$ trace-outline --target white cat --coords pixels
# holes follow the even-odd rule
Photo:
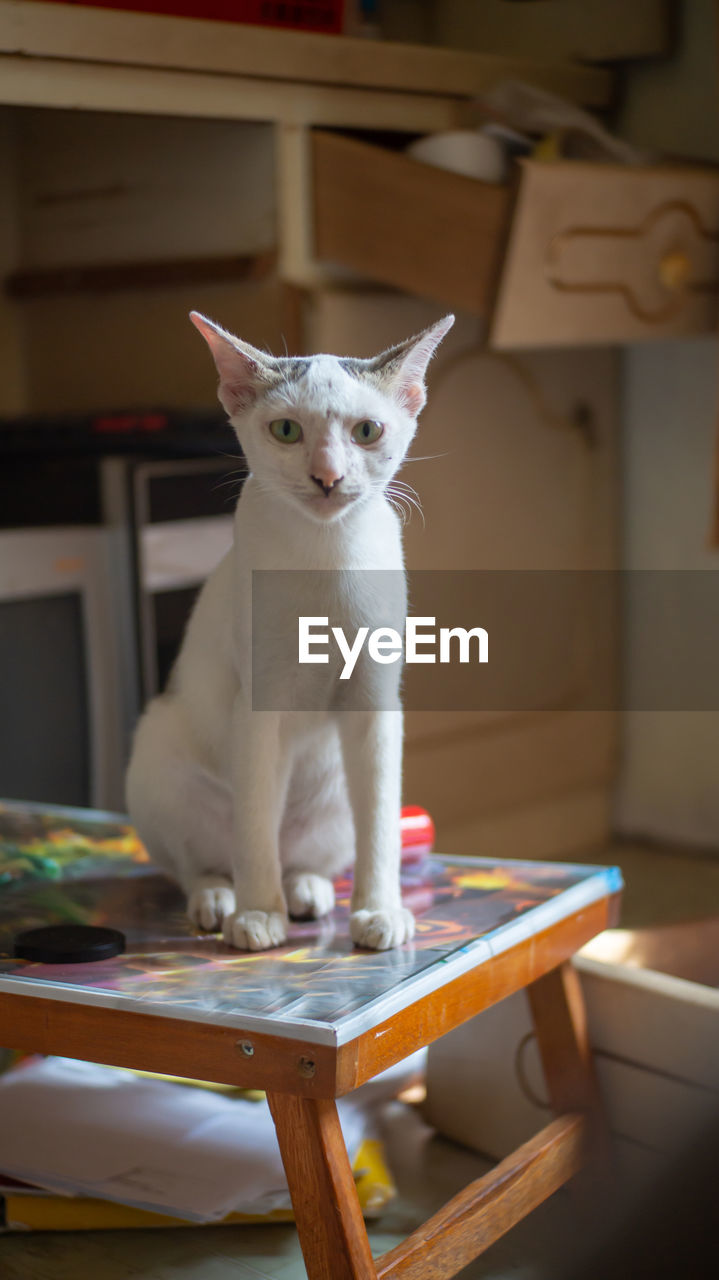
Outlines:
[[[166,692],[149,703],[137,729],[126,783],[130,815],[153,859],[177,879],[187,894],[190,919],[206,930],[222,929],[229,945],[255,951],[284,943],[288,916],[318,918],[330,912],[334,903],[333,878],[355,861],[350,930],[354,943],[379,950],[397,946],[413,937],[415,919],[401,904],[399,883],[402,732],[402,710],[376,709],[340,711],[330,692],[323,710],[252,710],[252,570],[326,570],[331,612],[347,621],[346,634],[354,634],[361,619],[351,570],[395,569],[404,577],[399,521],[385,491],[408,450],[425,397],[424,379],[429,359],[455,319],[450,315],[420,334],[369,360],[323,356],[274,359],[193,312],[191,319],[209,343],[219,374],[219,397],[238,435],[249,469],[235,515],[234,546],[205,583],[196,604]],[[307,612],[302,593],[303,575],[285,574],[277,610],[278,626]]]

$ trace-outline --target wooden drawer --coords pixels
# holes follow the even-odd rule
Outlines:
[[[634,168],[574,162],[523,161],[511,187],[489,184],[426,165],[406,156],[338,135],[317,131],[311,135],[312,201],[311,249],[316,262],[337,264],[364,277],[491,320],[491,343],[499,348],[618,342],[714,330],[717,324],[719,277],[719,171],[697,168],[652,167]]]
[[[635,168],[568,162],[549,163],[524,162],[491,333],[492,344],[498,347],[614,342],[716,330],[719,281],[719,172],[707,169]]]
[[[428,166],[409,157],[340,136],[318,131],[312,134],[314,253],[319,260],[339,264],[371,279],[438,302],[444,306],[482,315],[490,313],[512,201],[511,190]]]

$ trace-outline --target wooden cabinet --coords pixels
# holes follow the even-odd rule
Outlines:
[[[509,75],[519,75],[585,105],[602,106],[612,97],[612,71],[565,62],[537,64],[471,53],[66,5],[0,0],[0,166],[6,198],[0,216],[0,263],[6,286],[0,297],[0,413],[156,402],[191,405],[210,398],[205,355],[186,323],[192,306],[205,310],[261,346],[303,346],[290,285],[334,281],[317,260],[312,231],[311,128],[394,130],[409,137],[460,126],[475,95]],[[463,187],[443,240],[457,276],[461,210],[478,205],[473,183]],[[492,292],[494,259],[485,274],[455,302],[470,308]],[[482,235],[493,244],[507,196],[500,189],[488,195],[496,206]],[[413,271],[394,284],[416,293]],[[435,277],[450,274],[439,257]],[[427,259],[415,234],[417,257]]]
[[[115,265],[132,266],[127,244],[145,217],[148,231],[134,237],[154,254],[152,231],[165,219],[160,256],[212,256],[232,273],[232,256],[244,253],[248,221],[252,249],[276,250],[280,280],[293,286],[335,285],[338,276],[387,285],[491,321],[491,342],[502,349],[633,341],[642,338],[709,331],[716,325],[719,278],[719,173],[703,169],[523,162],[508,186],[492,185],[429,167],[397,151],[346,136],[347,131],[392,131],[396,140],[463,127],[476,118],[476,96],[502,81],[517,78],[589,107],[606,106],[613,94],[612,71],[564,59],[553,62],[299,33],[64,5],[0,0],[0,102],[15,107],[65,108],[64,116],[105,112],[135,120],[143,137],[137,150],[143,196],[155,193],[141,209],[130,184],[115,192],[116,157],[93,152],[95,169],[109,176],[96,198],[115,218],[128,209],[128,229],[118,220]],[[50,224],[63,223],[51,256],[75,243],[74,269],[98,262],[96,236],[57,203],[22,211],[21,258]],[[59,137],[82,190],[82,174],[66,123],[44,130]],[[190,148],[185,172],[169,172],[164,140],[181,158],[183,128]],[[193,250],[191,234],[204,217],[207,251]],[[196,146],[204,124],[213,135],[203,159]],[[660,22],[640,37],[653,49],[663,28]],[[114,125],[122,153],[130,130]],[[630,50],[638,33],[624,32]],[[233,150],[233,130],[245,134]],[[0,302],[0,329],[8,306]]]
[[[27,109],[0,108],[0,159],[4,181],[6,235],[0,238],[5,286],[0,297],[0,323],[16,340],[1,347],[0,412],[77,410],[159,404],[181,407],[214,402],[211,362],[187,316],[192,307],[206,312],[260,345],[282,350],[283,291],[274,269],[276,237],[274,126],[235,120],[201,120],[111,112]]]

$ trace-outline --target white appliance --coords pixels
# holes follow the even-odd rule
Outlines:
[[[242,457],[219,449],[217,437],[209,438],[205,456],[162,456],[184,446],[183,440],[153,441],[154,457],[136,450],[115,454],[116,438],[108,442],[107,452],[81,452],[84,439],[64,456],[55,431],[51,449],[31,443],[22,457],[19,450],[28,436],[21,432],[16,455],[8,449],[2,460],[4,499],[0,513],[0,797],[122,810],[124,806],[123,778],[134,726],[145,701],[164,687],[183,635],[189,613],[203,581],[232,543],[232,514],[243,476]]]
[[[123,771],[133,711],[138,695],[127,622],[116,587],[116,561],[108,532],[103,527],[55,527],[38,529],[0,530],[0,795],[20,799],[109,808],[123,808]]]

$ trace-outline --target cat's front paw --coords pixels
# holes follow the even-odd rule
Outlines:
[[[225,942],[236,949],[254,951],[264,950],[282,945],[286,940],[286,921],[284,916],[278,912],[268,912],[245,909],[236,911],[225,918],[223,929]]]
[[[294,872],[286,875],[283,884],[290,916],[296,919],[317,919],[329,914],[335,905],[334,887],[330,880],[318,874],[307,872]]]
[[[371,910],[363,909],[352,912],[350,919],[350,935],[356,945],[375,950],[388,950],[411,940],[415,931],[415,919],[410,911],[403,907],[382,910]]]

